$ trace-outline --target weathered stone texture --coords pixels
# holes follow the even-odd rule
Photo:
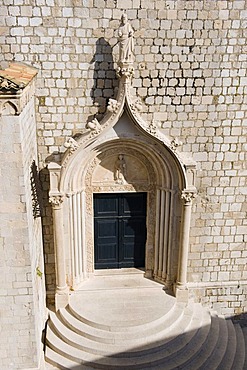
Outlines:
[[[34,100],[32,99],[19,116],[7,115],[3,114],[0,123],[1,132],[0,139],[1,156],[0,161],[1,176],[0,189],[0,210],[0,244],[1,254],[0,277],[1,281],[0,286],[1,335],[0,364],[1,369],[14,369],[38,366],[42,352],[40,340],[40,333],[44,326],[45,312],[45,298],[44,281],[37,274],[37,267],[44,272],[41,227],[41,220],[33,218],[30,177],[30,170],[32,161],[37,160],[36,131],[34,116]]]
[[[194,204],[189,257],[189,280],[192,284],[226,282],[245,284],[247,275],[246,264],[246,147],[246,125],[247,121],[246,74],[247,61],[246,38],[247,1],[191,0],[187,1],[121,0],[95,0],[71,1],[40,0],[26,6],[25,0],[15,0],[9,5],[9,0],[3,0],[1,11],[0,57],[2,61],[18,60],[35,65],[40,70],[36,94],[37,100],[38,139],[40,163],[43,167],[46,159],[52,153],[62,150],[65,137],[78,133],[95,114],[99,120],[105,111],[107,100],[115,96],[118,83],[115,70],[118,53],[116,32],[122,12],[126,10],[131,24],[135,31],[135,77],[133,83],[136,94],[143,99],[145,108],[143,115],[147,121],[155,121],[170,138],[177,137],[183,142],[181,150],[192,154],[198,164],[197,179],[198,196]],[[47,258],[48,287],[52,290],[54,279],[50,210],[48,208],[44,221]],[[221,303],[221,307],[234,314],[239,312],[239,308],[233,304],[234,300],[229,297],[229,301]],[[218,289],[215,297],[222,296]],[[243,291],[238,297],[244,297]]]

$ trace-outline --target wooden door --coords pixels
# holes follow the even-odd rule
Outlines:
[[[146,193],[123,193],[119,194],[94,194],[94,233],[95,255],[95,269],[114,268],[141,267],[145,267],[146,220]]]

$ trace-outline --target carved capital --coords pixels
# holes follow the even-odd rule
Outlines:
[[[62,204],[64,200],[64,196],[62,195],[53,195],[55,196],[50,196],[49,200],[49,204],[50,202],[53,208],[57,208],[61,207]]]
[[[193,199],[197,198],[196,197],[196,196],[195,192],[184,190],[183,190],[181,194],[181,198],[184,202],[186,204],[191,204]]]

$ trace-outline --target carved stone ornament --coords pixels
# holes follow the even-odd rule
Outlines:
[[[132,102],[131,102],[130,106],[131,110],[135,113],[137,113],[141,112],[143,108],[141,99],[139,97],[136,99]]]
[[[175,152],[179,145],[180,146],[182,145],[182,141],[180,141],[176,136],[171,142],[170,148]]]
[[[150,134],[155,135],[156,135],[157,131],[157,128],[155,122],[151,122],[148,127],[147,130]]]
[[[13,92],[11,91],[16,92],[23,89],[26,86],[23,84],[17,84],[14,82],[4,77],[0,76],[0,89],[1,93],[3,91]]]
[[[92,134],[95,135],[99,134],[102,130],[102,128],[99,122],[95,117],[93,120],[87,123],[86,128],[91,130]]]
[[[54,195],[56,196],[51,196],[49,199],[49,204],[50,202],[53,207],[58,207],[62,205],[60,204],[62,204],[64,200],[64,196],[62,195]]]
[[[117,100],[113,99],[109,99],[108,106],[107,105],[107,110],[112,113],[117,113],[117,112],[119,109],[120,105]]]
[[[189,191],[183,190],[181,195],[181,199],[184,200],[185,203],[191,203],[192,201],[192,200],[196,198],[196,196],[195,192],[191,192]]]
[[[133,66],[125,65],[123,65],[118,67],[116,72],[118,77],[120,78],[124,76],[125,78],[129,78],[129,79],[133,77],[134,75],[134,70]]]
[[[71,137],[68,137],[65,142],[64,145],[64,147],[68,149],[72,152],[74,152],[79,146],[77,142]]]

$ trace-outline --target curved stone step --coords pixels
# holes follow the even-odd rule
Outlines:
[[[210,329],[208,333],[208,335],[205,341],[198,352],[189,360],[183,363],[183,370],[187,369],[188,370],[194,369],[198,369],[202,366],[205,361],[205,359],[209,358],[215,347],[218,340],[219,332],[220,331],[219,326],[219,321],[217,316],[212,314],[211,319],[211,324]],[[181,365],[182,364],[176,361],[177,365]]]
[[[220,317],[218,317],[219,325],[219,332],[216,344],[213,350],[208,358],[205,358],[205,360],[202,366],[200,366],[200,369],[206,370],[211,369],[217,369],[223,358],[225,354],[227,348],[228,340],[228,329],[227,322],[224,318]]]
[[[244,367],[242,368],[247,369],[247,326],[246,326],[242,328],[243,338],[244,336],[245,352],[245,356]]]
[[[207,323],[205,327],[208,327],[209,321],[204,321],[209,319],[208,313],[198,306],[194,305],[197,309],[193,312],[194,316],[194,323],[191,319],[185,333],[181,332],[179,336],[172,339],[168,339],[165,346],[160,346],[155,343],[156,348],[152,348],[150,352],[144,349],[140,351],[138,356],[132,357],[138,353],[123,352],[113,357],[104,358],[101,353],[101,358],[96,354],[90,358],[90,364],[96,368],[115,369],[113,368],[122,369],[139,369],[150,368],[150,364],[152,364],[152,368],[156,368],[156,366],[160,366],[163,362],[168,370],[166,364],[169,363],[169,358],[173,354],[174,357],[182,356],[182,362],[188,360],[188,355],[187,346],[193,336],[196,337],[192,345],[194,348],[194,353],[200,349],[201,343],[196,336],[197,332],[202,330],[200,325]],[[89,361],[89,357],[85,353],[76,351],[65,343],[63,344],[60,339],[48,331],[48,338],[49,344],[53,349],[57,348],[58,351],[64,351],[64,356],[70,356],[69,358],[78,363],[81,361]],[[203,321],[198,319],[198,314],[200,311],[204,313]],[[168,368],[174,369],[174,359],[170,360],[172,366]],[[96,361],[96,365],[92,363]]]
[[[77,314],[69,309],[63,309],[59,311],[59,315],[62,322],[66,325],[72,330],[83,336],[88,338],[99,342],[112,343],[117,339],[122,340],[127,339],[132,340],[138,338],[142,335],[157,333],[158,330],[164,327],[168,327],[170,323],[178,320],[183,314],[184,305],[176,304],[172,308],[168,313],[158,319],[152,321],[144,324],[130,327],[126,326],[125,328],[121,327],[110,326],[106,326],[99,323],[95,323],[88,320]],[[126,323],[127,326],[127,320]]]
[[[46,362],[54,366],[55,366],[54,370],[57,369],[67,370],[70,369],[78,369],[78,363],[75,362],[63,356],[52,349],[48,347],[46,349]],[[83,364],[80,364],[80,370],[95,370],[95,368],[89,367],[88,363],[84,366]],[[47,370],[50,368],[48,366],[48,368]]]
[[[217,370],[230,370],[234,368],[232,367],[236,353],[237,342],[236,335],[235,327],[230,319],[229,319],[225,322],[227,323],[228,331],[228,341],[226,350],[223,358],[221,362],[217,368]]]
[[[78,299],[79,303],[83,296],[73,296],[69,305],[69,310],[77,319],[91,327],[94,327],[98,329],[109,331],[116,331],[129,332],[130,334],[135,333],[139,326],[141,330],[145,327],[150,327],[150,322],[155,325],[155,321],[158,326],[159,321],[163,320],[164,315],[172,315],[172,309],[175,304],[184,306],[182,303],[176,303],[176,298],[167,295],[163,290],[157,289],[151,289],[145,288],[145,292],[141,290],[141,294],[137,289],[136,294],[138,298],[139,305],[145,306],[141,299],[143,295],[147,301],[150,300],[149,307],[144,307],[140,310],[134,306],[136,305],[130,300],[126,302],[126,294],[131,295],[130,298],[131,298],[136,291],[127,290],[128,292],[124,294],[123,302],[121,302],[121,297],[119,296],[115,298],[115,306],[111,303],[112,299],[109,299],[109,308],[108,306],[104,308],[98,304],[102,301],[102,297],[98,299],[97,305],[94,304],[94,311],[90,310],[87,303],[82,307],[77,301]],[[151,317],[150,312],[157,306],[160,310],[154,310],[155,319]],[[87,299],[90,301],[90,297],[94,303],[94,296],[94,294]],[[108,320],[108,324],[102,322],[102,318]],[[138,318],[133,319],[133,316],[136,317],[136,313],[139,313]],[[152,297],[157,304],[152,303]],[[129,307],[132,303],[134,307]],[[159,292],[157,296],[157,291]]]
[[[236,353],[232,367],[232,369],[237,370],[243,370],[247,368],[246,366],[247,364],[247,356],[246,345],[244,336],[243,331],[240,325],[239,324],[235,324],[234,326],[235,328],[237,343],[236,349]]]
[[[114,355],[114,353],[124,353],[129,350],[128,356],[135,355],[141,355],[145,351],[146,355],[149,351],[154,352],[154,342],[156,351],[158,351],[166,342],[170,341],[171,331],[175,338],[184,332],[192,319],[192,311],[188,308],[182,312],[183,314],[169,326],[167,325],[156,327],[156,332],[151,334],[146,331],[140,334],[135,339],[127,337],[122,332],[120,337],[116,335],[117,333],[109,333],[116,336],[112,338],[112,343],[101,343],[99,348],[99,343],[94,340],[82,336],[64,325],[64,323],[60,321],[57,315],[51,312],[48,326],[65,342],[74,347],[92,353],[104,355]],[[47,334],[47,338],[49,339],[49,334]],[[197,321],[197,317],[193,319]],[[143,350],[139,350],[140,346]]]

